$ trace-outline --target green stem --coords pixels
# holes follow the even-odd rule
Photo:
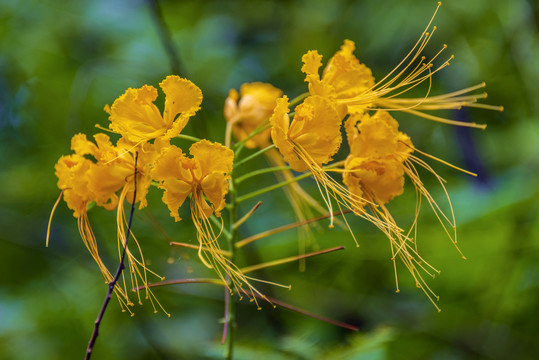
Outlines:
[[[311,94],[308,92],[301,94],[290,101],[289,106],[292,106],[300,102],[309,96]]]
[[[270,150],[275,148],[275,146],[273,143],[272,145],[260,150],[253,154],[249,156],[234,164],[233,167],[235,168],[257,157],[261,155]]]
[[[237,178],[236,180],[236,184],[238,184],[252,177],[263,174],[267,173],[274,172],[289,170],[291,169],[290,166],[280,166],[278,167],[274,167],[263,169],[253,171]]]
[[[235,144],[234,147],[236,150],[236,157],[243,148],[245,145],[245,143],[253,137],[257,135],[267,129],[271,127],[271,124],[269,124],[269,121],[264,121],[263,123],[245,138]]]
[[[226,332],[228,327],[228,336],[227,334],[228,343],[226,357],[227,360],[232,360],[233,358],[236,328],[236,319],[235,315],[236,311],[236,304],[231,294],[241,290],[233,288],[233,282],[229,279],[229,287],[231,288],[232,292],[225,290],[226,301],[225,302],[227,308],[225,314],[225,330]],[[238,239],[238,234],[235,225],[237,218],[237,209],[236,186],[234,177],[232,176],[230,181],[229,190],[230,205],[229,210],[229,228],[228,247],[231,255],[229,259],[231,263],[235,263],[236,249],[235,243]]]
[[[176,136],[178,138],[187,140],[195,142],[198,142],[202,140],[202,139],[193,136],[182,134],[180,134]]]
[[[237,203],[240,203],[251,198],[258,196],[265,193],[285,186],[291,183],[293,183],[306,178],[313,175],[312,174],[311,172],[307,172],[307,173],[279,183],[266,187],[239,197],[236,199]]]

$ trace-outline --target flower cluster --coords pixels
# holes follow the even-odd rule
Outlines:
[[[221,285],[228,287],[230,293],[247,294],[252,300],[265,297],[253,286],[246,272],[266,265],[257,265],[241,269],[235,264],[234,251],[249,241],[236,242],[236,230],[251,214],[237,220],[236,167],[264,153],[271,168],[253,172],[244,178],[274,171],[280,184],[241,197],[245,199],[282,186],[298,219],[297,227],[306,225],[314,212],[328,216],[332,228],[337,208],[341,213],[350,212],[372,223],[390,239],[393,262],[399,258],[432,302],[435,297],[421,275],[436,272],[417,252],[414,235],[420,206],[415,207],[416,217],[408,230],[398,225],[386,205],[405,191],[405,177],[414,185],[418,203],[425,198],[456,247],[454,214],[445,215],[420,180],[416,166],[426,169],[443,185],[443,180],[420,156],[440,160],[417,149],[408,135],[401,131],[392,113],[405,112],[427,119],[448,124],[485,128],[473,123],[462,123],[430,114],[429,110],[456,109],[465,106],[502,110],[497,107],[476,103],[486,95],[472,93],[484,84],[447,94],[431,96],[430,90],[421,98],[405,98],[406,92],[426,81],[430,83],[432,75],[447,66],[452,56],[435,68],[434,61],[446,47],[430,60],[421,55],[437,27],[431,27],[432,19],[413,48],[394,70],[377,82],[370,69],[355,57],[355,43],[347,39],[322,69],[322,57],[315,49],[302,55],[302,69],[309,91],[291,100],[279,89],[270,84],[257,82],[242,85],[240,91],[230,90],[224,106],[226,128],[224,144],[198,139],[186,150],[172,144],[199,109],[202,101],[202,91],[189,80],[170,75],[159,84],[165,97],[163,113],[154,103],[158,96],[158,89],[148,85],[128,90],[105,109],[109,116],[109,130],[118,139],[114,144],[108,135],[100,133],[91,141],[83,134],[74,135],[71,144],[72,154],[60,157],[55,167],[58,185],[68,206],[77,220],[82,239],[108,282],[112,281],[112,275],[101,259],[88,216],[88,209],[93,205],[117,212],[118,250],[126,245],[124,203],[134,201],[140,209],[147,206],[146,196],[152,185],[163,190],[162,200],[175,221],[180,221],[179,209],[189,198],[191,219],[196,229],[197,247],[200,261],[215,272]],[[146,288],[148,298],[153,302],[155,298],[149,289],[147,277],[148,268],[138,242],[134,238],[136,252],[126,250],[133,288]],[[320,202],[299,185],[298,180],[312,176],[320,192]],[[122,305],[131,305],[124,280],[123,286],[117,285],[115,291]],[[257,151],[238,162],[237,158],[244,147]],[[221,215],[222,210],[229,212],[230,228],[226,231]],[[220,240],[222,233],[229,241],[227,249]],[[343,224],[354,234],[343,214]],[[337,155],[342,146],[346,156]]]
[[[443,188],[444,180],[424,161],[413,153],[440,160],[415,148],[409,136],[399,130],[399,125],[390,112],[405,112],[427,119],[448,124],[481,128],[486,126],[473,123],[463,123],[430,114],[428,110],[459,109],[464,106],[498,110],[503,108],[476,103],[487,94],[472,94],[474,90],[484,87],[485,83],[448,94],[433,96],[428,93],[422,98],[405,98],[404,93],[426,81],[430,82],[432,75],[449,65],[452,56],[434,69],[434,61],[446,47],[428,61],[421,54],[435,30],[435,26],[429,31],[432,19],[413,48],[397,67],[381,80],[376,81],[370,69],[354,56],[355,43],[346,39],[340,50],[331,57],[321,73],[322,57],[316,50],[308,51],[302,58],[302,71],[308,84],[308,94],[298,97],[292,114],[290,101],[286,95],[279,97],[269,120],[272,142],[280,153],[282,160],[295,172],[309,172],[316,182],[333,224],[333,209],[348,210],[374,224],[389,238],[392,249],[392,259],[400,258],[415,279],[417,287],[421,288],[431,300],[435,297],[424,281],[419,269],[432,276],[433,268],[421,258],[416,249],[415,240],[412,236],[420,207],[416,205],[414,225],[406,231],[397,224],[385,205],[404,192],[405,176],[414,185],[419,205],[424,197],[456,247],[455,223],[453,214],[445,215],[422,183],[415,166],[421,166],[434,175]],[[248,116],[251,110],[237,117],[235,132],[239,141],[246,138],[238,129],[258,124],[264,135],[268,128],[260,118]],[[332,160],[342,145],[341,129],[346,133],[349,155],[344,159]],[[298,195],[290,199],[295,208],[319,205]],[[258,94],[261,100],[270,97],[270,93]],[[262,148],[268,145],[264,142],[251,142]],[[335,173],[342,173],[342,182],[335,177]],[[250,97],[249,104],[257,103]]]
[[[176,76],[169,76],[159,84],[166,97],[163,114],[154,104],[158,94],[156,88],[146,85],[137,89],[130,88],[105,110],[109,113],[110,131],[121,136],[114,146],[108,135],[100,133],[94,136],[95,143],[88,140],[84,134],[77,134],[72,138],[71,147],[74,153],[60,158],[55,167],[59,187],[63,192],[63,198],[78,220],[81,236],[108,283],[112,280],[111,273],[100,258],[97,243],[88,219],[87,210],[92,203],[110,210],[117,210],[118,242],[119,247],[125,243],[125,220],[123,202],[133,200],[135,177],[137,186],[135,202],[142,208],[147,205],[146,196],[152,182],[165,191],[162,199],[169,209],[172,217],[177,221],[181,220],[178,214],[179,208],[190,195],[192,218],[197,227],[201,259],[206,266],[213,268],[225,283],[226,273],[239,285],[247,280],[222,254],[215,234],[208,220],[212,214],[218,217],[225,204],[225,196],[228,191],[228,182],[234,158],[234,152],[223,145],[205,140],[198,141],[189,148],[189,156],[178,147],[170,144],[170,139],[178,136],[189,120],[200,107],[202,96],[201,90],[190,81]],[[139,244],[137,242],[138,257],[126,248],[133,287],[137,287],[140,280],[147,288],[146,266]],[[115,290],[122,305],[130,305],[125,283],[123,287],[117,286]],[[147,289],[150,300],[154,295]]]

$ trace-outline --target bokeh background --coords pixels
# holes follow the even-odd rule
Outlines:
[[[159,1],[111,0],[57,2],[53,0],[0,0],[0,332],[0,359],[71,359],[82,358],[107,287],[79,237],[75,220],[63,202],[55,213],[50,247],[44,247],[49,212],[59,193],[53,167],[59,156],[69,153],[70,138],[77,133],[95,134],[95,123],[107,127],[107,114],[102,110],[129,87],[158,84],[166,75],[176,72],[197,84],[205,94],[202,109],[184,132],[222,142],[224,136],[223,103],[229,89],[251,81],[269,81],[293,97],[305,91],[300,61],[302,53],[315,48],[328,59],[346,38],[356,41],[356,54],[380,79],[400,61],[425,27],[437,4],[434,0],[336,1]],[[362,247],[357,248],[346,231],[327,231],[324,223],[313,247],[347,246],[346,250],[307,260],[305,273],[294,264],[269,269],[258,276],[292,286],[292,291],[263,286],[268,293],[301,308],[359,326],[357,334],[287,310],[264,305],[262,312],[246,301],[239,302],[237,359],[533,359],[538,351],[539,311],[539,180],[539,6],[534,0],[447,0],[435,20],[438,30],[425,53],[433,55],[445,42],[455,57],[450,67],[435,76],[432,93],[445,93],[486,81],[490,104],[505,106],[504,113],[475,109],[443,114],[450,117],[488,124],[486,131],[457,128],[397,114],[401,128],[410,135],[418,148],[478,173],[477,179],[436,163],[432,165],[446,180],[457,218],[460,247],[468,259],[463,261],[427,207],[420,219],[419,245],[423,256],[442,273],[428,282],[439,297],[440,314],[400,268],[401,293],[396,294],[388,241],[371,225],[349,218]],[[189,285],[155,289],[156,295],[172,317],[154,312],[149,303],[134,306],[135,317],[122,313],[116,301],[109,306],[94,353],[94,359],[189,359],[220,358],[225,350],[220,344],[223,290],[210,285]],[[174,224],[155,190],[148,209],[136,213],[134,229],[154,270],[170,279],[209,274],[197,261],[196,252],[169,248],[169,240],[196,242],[193,227],[186,221]],[[284,207],[281,192],[262,197],[264,204],[241,230],[245,236],[293,221],[292,213]],[[241,260],[246,264],[297,254],[296,232],[292,231],[262,240],[246,249]],[[107,264],[113,269],[116,263],[114,214],[96,208],[89,214]],[[415,204],[412,188],[389,206],[399,221],[409,224]],[[432,178],[425,176],[425,183],[442,205],[443,194]],[[246,184],[245,192],[274,181],[268,177]],[[254,204],[254,199],[241,207],[244,212]]]

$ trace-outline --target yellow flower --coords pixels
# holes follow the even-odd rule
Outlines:
[[[423,197],[427,201],[446,233],[457,249],[455,220],[450,201],[444,186],[444,180],[426,163],[413,154],[416,152],[447,164],[441,160],[416,149],[408,136],[398,130],[398,122],[385,111],[377,111],[373,116],[367,114],[352,116],[346,121],[345,125],[350,148],[350,154],[345,161],[343,182],[352,194],[365,199],[361,207],[354,209],[356,213],[364,212],[363,207],[368,207],[372,216],[380,219],[380,224],[387,224],[380,229],[385,232],[390,240],[393,261],[398,256],[414,278],[417,287],[422,289],[433,303],[436,296],[424,281],[422,271],[432,277],[437,271],[417,253],[416,239],[412,237],[417,226],[417,221]],[[414,220],[410,229],[405,233],[398,227],[385,204],[403,192],[405,174],[409,178],[416,191],[417,201]],[[446,195],[451,214],[447,217],[422,183],[415,165],[419,165],[435,176]]]
[[[166,78],[159,84],[165,95],[164,111],[162,115],[154,103],[158,96],[156,87],[146,85],[137,89],[130,88],[114,102],[111,107],[106,109],[110,114],[109,118],[111,122],[109,126],[111,130],[120,134],[130,142],[137,144],[145,142],[159,137],[170,138],[177,136],[186,125],[190,117],[194,115],[200,108],[202,97],[201,90],[189,80],[172,75]]]
[[[290,124],[288,98],[285,96],[279,99],[273,114],[269,120],[272,126],[271,135],[274,143],[293,170],[300,172],[307,170],[312,166],[320,166],[332,160],[332,156],[338,151],[342,140],[340,129],[341,119],[331,102],[326,98],[314,95],[309,97],[301,104],[295,108],[294,120]]]
[[[435,31],[437,26],[431,26],[437,10],[414,46],[397,66],[379,81],[375,82],[370,69],[359,62],[353,53],[355,46],[351,40],[345,40],[340,50],[329,60],[320,79],[319,72],[322,57],[316,50],[307,52],[302,58],[303,64],[302,70],[306,75],[305,81],[309,83],[309,94],[324,96],[335,102],[340,115],[362,113],[369,110],[381,109],[405,112],[434,121],[454,125],[472,127],[484,129],[487,125],[452,120],[430,114],[425,111],[451,109],[459,109],[463,107],[473,107],[499,111],[503,111],[503,107],[477,103],[478,100],[486,98],[487,93],[473,94],[476,90],[485,87],[485,83],[480,84],[442,95],[430,96],[430,84],[433,75],[448,66],[453,57],[449,57],[438,66],[434,66],[434,62],[448,46],[444,45],[435,56],[428,60],[421,55]],[[430,83],[425,96],[414,98],[406,98],[401,95],[426,81]]]
[[[106,281],[110,282],[113,278],[110,272],[101,260],[98,250],[97,242],[89,221],[87,213],[87,205],[93,202],[109,210],[117,209],[118,246],[122,247],[125,242],[125,220],[123,203],[125,199],[132,202],[135,182],[135,154],[129,151],[137,151],[139,155],[136,161],[137,191],[137,197],[135,201],[139,203],[139,208],[146,206],[146,195],[151,182],[150,169],[156,155],[153,144],[147,144],[143,147],[139,145],[134,149],[132,145],[120,140],[116,146],[112,144],[108,136],[104,134],[94,134],[95,143],[89,141],[85,134],[78,134],[72,137],[71,146],[74,154],[61,157],[55,167],[58,180],[58,187],[63,190],[63,196],[69,208],[74,211],[74,215],[78,220],[79,231],[84,242],[100,269]],[[132,274],[131,278],[134,286],[140,281],[147,285],[146,274],[147,269],[142,252],[139,259],[127,248],[128,267]],[[115,290],[123,309],[132,304],[128,297],[125,281],[122,288],[118,283]],[[137,239],[133,237],[136,249],[140,249]],[[153,305],[153,294],[146,289]]]
[[[178,213],[179,208],[190,194],[191,198],[190,205],[192,219],[197,231],[197,237],[199,244],[199,257],[206,266],[214,270],[223,282],[228,286],[228,278],[238,290],[245,284],[251,291],[261,295],[258,291],[251,286],[247,278],[223,253],[218,242],[218,237],[215,233],[209,218],[213,214],[220,218],[220,211],[225,207],[225,196],[228,192],[230,173],[232,169],[234,154],[232,150],[218,143],[202,140],[192,145],[189,151],[193,158],[186,157],[177,146],[164,147],[153,171],[153,177],[160,182],[159,187],[165,190],[162,200],[168,206],[171,215],[177,221],[181,220]],[[232,287],[228,288],[232,293]]]
[[[69,208],[74,211],[73,215],[77,218],[86,212],[87,204],[95,199],[93,194],[88,191],[88,172],[94,163],[80,155],[72,154],[73,155],[62,156],[55,165],[55,173],[58,179],[58,187],[63,190],[63,197]]]
[[[272,127],[272,139],[285,161],[289,163],[292,169],[299,172],[309,170],[317,183],[323,200],[330,214],[330,228],[334,225],[332,198],[336,201],[338,208],[344,208],[354,210],[362,207],[366,200],[361,196],[354,194],[328,174],[328,171],[340,171],[321,167],[332,160],[332,156],[337,152],[342,140],[340,129],[341,119],[330,100],[317,95],[309,96],[302,104],[295,108],[294,120],[290,123],[287,97],[279,98],[278,103],[270,120]],[[384,227],[387,225],[379,222],[380,220],[365,213],[358,214],[379,227]],[[337,166],[343,162],[332,165]]]
[[[146,206],[146,195],[151,182],[150,169],[156,154],[151,144],[147,144],[144,148],[140,147],[135,148],[121,139],[115,147],[106,134],[94,134],[95,144],[87,140],[86,135],[77,133],[72,139],[72,149],[77,156],[91,155],[97,161],[87,170],[87,186],[85,190],[89,197],[99,205],[111,210],[116,208],[118,201],[117,192],[125,188],[127,200],[132,202],[135,168],[135,162],[134,151],[138,150],[139,154],[137,162],[137,200],[140,209]]]
[[[240,141],[244,139],[269,119],[276,105],[277,99],[282,95],[282,91],[270,84],[266,83],[254,82],[256,83],[246,83],[241,86],[239,95],[235,89],[231,89],[225,102],[224,113],[227,123],[232,127],[232,131],[236,140]],[[253,148],[258,147],[263,148],[269,145],[270,130],[267,129],[254,136],[245,143],[246,148]]]
[[[343,181],[352,193],[356,194],[377,204],[385,204],[403,192],[405,162],[414,148],[409,137],[398,130],[398,123],[386,111],[378,111],[372,116],[366,114],[362,116],[352,116],[347,121],[347,128],[354,127],[356,132],[348,131],[350,154],[346,160]],[[361,117],[361,122],[357,123]]]
[[[202,210],[206,218],[215,212],[218,217],[225,204],[225,196],[228,192],[228,185],[229,173],[232,169],[234,154],[232,150],[220,144],[203,140],[192,145],[189,150],[192,158],[185,156],[180,148],[174,146],[164,147],[153,171],[153,178],[161,182],[160,187],[164,189],[163,201],[168,207],[172,216],[177,221],[181,220],[178,213],[179,208],[183,203],[188,195],[192,194],[199,201],[196,205]],[[210,207],[207,201],[211,203]]]
[[[319,69],[322,65],[322,56],[315,50],[307,52],[302,58],[303,65],[301,70],[307,75],[305,79],[309,84],[309,91],[311,95],[318,95],[326,97],[334,101],[348,99],[360,95],[364,93],[374,86],[374,78],[370,69],[359,61],[353,54],[355,47],[355,43],[349,40],[345,40],[341,48],[329,61],[323,71],[321,79],[319,73]],[[337,108],[342,118],[348,112],[354,113],[364,110],[366,106],[358,107],[348,107],[346,103],[336,102],[339,104]]]

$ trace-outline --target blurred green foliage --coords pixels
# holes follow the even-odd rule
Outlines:
[[[474,109],[447,115],[489,124],[486,131],[459,129],[401,115],[397,117],[418,148],[479,173],[477,180],[435,163],[435,169],[446,178],[459,224],[460,247],[469,260],[463,261],[427,208],[421,217],[419,242],[423,256],[443,272],[429,283],[440,297],[440,314],[415,287],[405,271],[400,271],[401,293],[396,295],[388,243],[381,233],[357,219],[349,219],[362,246],[356,249],[350,236],[343,231],[326,232],[316,237],[321,248],[346,244],[347,250],[308,260],[304,274],[293,264],[264,271],[260,277],[292,286],[292,291],[268,287],[268,294],[310,311],[360,326],[357,334],[281,308],[257,311],[252,304],[240,301],[237,359],[501,359],[534,358],[539,350],[536,335],[539,330],[539,178],[539,7],[533,0],[446,0],[435,21],[438,29],[427,51],[434,53],[445,42],[455,57],[450,67],[435,77],[433,93],[449,92],[486,80],[490,103],[506,107],[502,113]],[[58,194],[53,167],[60,156],[69,152],[69,141],[76,132],[96,133],[95,124],[107,125],[107,115],[102,109],[129,87],[156,84],[172,69],[148,2],[109,0],[60,2],[51,0],[1,0],[0,9],[0,211],[0,359],[81,359],[107,288],[78,235],[75,220],[62,202],[54,218],[50,248],[45,248],[44,239],[50,210]],[[200,1],[161,1],[161,10],[181,62],[183,74],[201,88],[205,98],[200,111],[184,132],[218,141],[224,140],[223,103],[229,89],[251,81],[270,81],[291,97],[305,91],[299,60],[308,49],[316,49],[328,59],[347,37],[357,43],[357,56],[380,78],[397,64],[419,36],[437,4],[431,0]],[[152,313],[151,305],[137,306],[132,319],[111,302],[94,353],[95,359],[140,359],[219,358],[224,351],[220,344],[223,290],[210,285],[188,285],[157,289],[155,293],[173,317]],[[175,225],[155,192],[147,210],[136,213],[134,229],[154,270],[170,279],[206,271],[197,261],[195,252],[170,249],[169,240],[194,241],[194,231],[187,221]],[[289,211],[281,208],[281,193],[263,197],[264,205],[242,229],[246,235],[293,221]],[[295,231],[268,238],[247,249],[245,264],[298,253]],[[92,223],[111,269],[116,261],[114,215],[98,208],[90,214]],[[406,194],[390,205],[397,219],[410,222],[415,197]],[[437,198],[444,196],[432,179],[424,178]],[[255,199],[241,207],[246,212]]]

